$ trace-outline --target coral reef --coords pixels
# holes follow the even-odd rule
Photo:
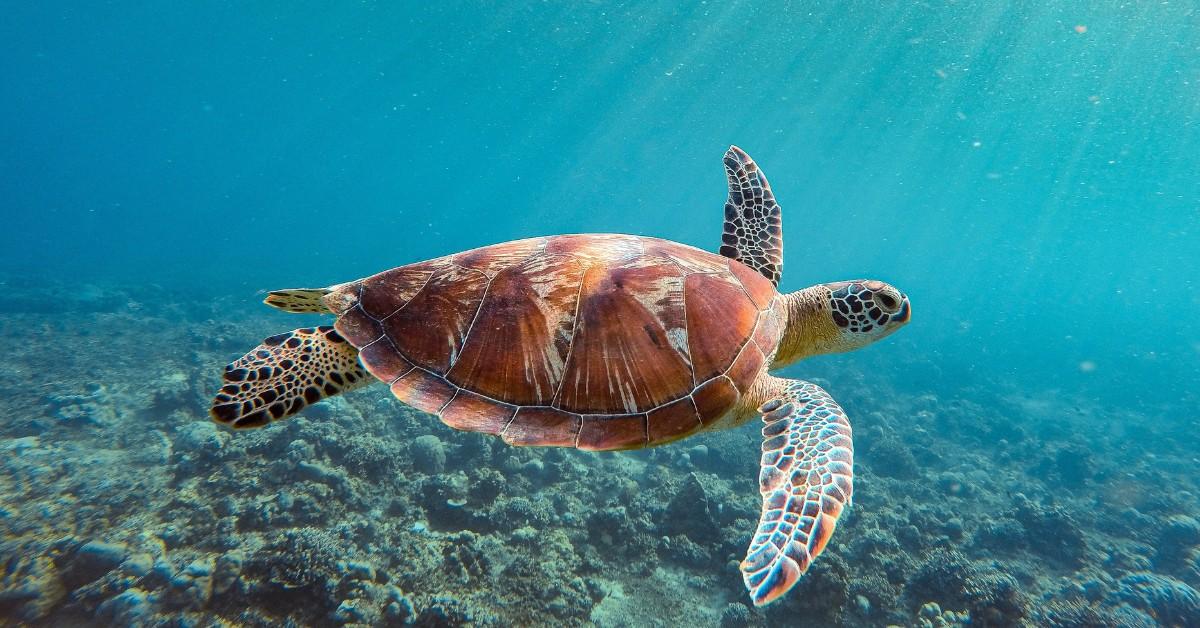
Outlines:
[[[1173,515],[1166,520],[1154,544],[1155,551],[1154,560],[1154,565],[1157,569],[1170,572],[1185,566],[1193,556],[1193,550],[1200,546],[1200,521],[1193,517],[1185,515]]]
[[[1182,626],[1195,625],[1200,621],[1200,593],[1188,585],[1173,578],[1151,573],[1134,573],[1121,578],[1114,594],[1116,598],[1144,611],[1165,625],[1178,625]]]
[[[1091,628],[1102,627],[1141,628],[1155,628],[1158,624],[1151,616],[1125,605],[1107,606],[1072,598],[1052,600],[1037,612],[1036,625],[1048,628]]]
[[[655,450],[597,454],[569,450],[512,448],[491,437],[457,432],[393,401],[385,387],[373,387],[308,408],[300,416],[260,430],[232,433],[207,420],[207,401],[222,363],[291,321],[219,300],[206,301],[151,288],[92,289],[87,301],[47,310],[27,305],[0,312],[0,331],[8,341],[0,430],[0,625],[552,625],[558,626],[705,625],[732,627],[788,624],[800,616],[819,626],[1105,626],[1200,625],[1200,511],[1192,449],[1163,447],[1151,453],[1139,443],[1168,441],[1150,417],[1131,413],[1118,422],[1083,399],[1039,398],[968,386],[923,390],[897,387],[904,363],[876,369],[871,355],[813,365],[806,373],[825,382],[851,414],[859,453],[853,506],[843,517],[828,549],[787,597],[763,609],[750,606],[737,568],[759,516],[759,433],[754,427],[697,437]],[[46,363],[51,346],[62,363]],[[1131,423],[1142,438],[1126,438]]]
[[[64,599],[66,591],[53,559],[31,543],[19,543],[7,541],[0,544],[0,564],[3,568],[0,578],[0,616],[27,622],[36,620],[45,616]]]

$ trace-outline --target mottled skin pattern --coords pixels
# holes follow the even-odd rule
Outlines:
[[[337,318],[334,328],[305,329],[271,338],[226,368],[226,383],[214,400],[213,419],[234,427],[255,427],[293,415],[307,404],[361,385],[365,369],[404,403],[436,415],[453,428],[497,435],[510,444],[609,450],[657,446],[701,431],[732,428],[760,415],[764,420],[760,483],[764,510],[741,571],[754,604],[762,606],[787,592],[826,545],[853,491],[851,430],[844,412],[823,389],[809,382],[774,377],[768,372],[812,355],[853,350],[889,335],[910,319],[908,298],[884,282],[861,280],[822,284],[785,295],[775,290],[783,267],[780,211],[764,174],[744,152],[732,146],[724,158],[730,190],[720,255],[656,238],[609,234],[563,235],[504,243],[400,267],[330,288],[274,291],[265,301],[285,311],[333,313]]]

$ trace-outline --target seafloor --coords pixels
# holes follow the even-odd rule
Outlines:
[[[1200,501],[1197,497],[1197,437],[1169,407],[1137,411],[1096,405],[1062,390],[1028,391],[956,382],[952,373],[915,394],[904,363],[823,361],[819,377],[851,413],[858,448],[855,501],[821,559],[786,599],[762,609],[749,608],[737,567],[758,517],[757,468],[759,437],[754,426],[641,452],[597,454],[555,449],[516,449],[490,437],[456,432],[395,402],[383,387],[373,387],[307,410],[303,416],[254,432],[228,433],[207,420],[206,405],[224,364],[268,335],[307,323],[241,301],[204,299],[153,287],[80,287],[8,280],[0,307],[4,352],[0,378],[0,625],[562,625],[635,626],[877,625],[1200,626]]]

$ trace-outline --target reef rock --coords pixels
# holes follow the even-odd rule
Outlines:
[[[123,563],[128,556],[128,548],[123,545],[96,541],[90,541],[78,548],[67,564],[64,574],[64,579],[71,588],[97,580]]]
[[[56,566],[51,558],[40,553],[35,545],[12,542],[0,543],[0,618],[13,618],[21,621],[32,622],[42,618],[64,598],[66,591],[60,579]]]
[[[1119,581],[1119,589],[1114,593],[1117,598],[1147,612],[1164,624],[1170,626],[1200,626],[1200,593],[1185,583],[1170,577],[1151,573],[1137,573],[1126,576]]]
[[[447,458],[444,445],[436,435],[427,434],[415,438],[410,448],[410,453],[414,468],[423,473],[430,475],[439,474],[444,471]]]
[[[96,612],[96,617],[107,624],[115,626],[138,626],[150,624],[155,611],[151,596],[145,591],[139,588],[130,588],[107,600],[100,605]]]
[[[1188,558],[1193,547],[1200,546],[1200,522],[1191,516],[1181,515],[1175,515],[1168,518],[1166,524],[1159,534],[1155,546],[1157,550],[1155,558],[1155,566],[1161,569],[1168,569],[1183,564]]]
[[[681,486],[669,502],[660,527],[662,531],[668,535],[684,534],[697,543],[707,543],[720,539],[720,529],[713,516],[707,492],[696,473],[688,473],[684,478]]]

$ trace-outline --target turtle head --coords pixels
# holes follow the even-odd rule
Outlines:
[[[854,280],[823,285],[829,292],[827,299],[828,314],[839,331],[847,350],[856,349],[886,337],[907,323],[911,317],[911,307],[908,297],[893,286],[878,280]]]
[[[786,321],[773,369],[813,355],[846,352],[863,347],[887,336],[910,321],[911,307],[908,297],[896,288],[884,282],[875,280],[853,280],[817,285],[785,296],[782,302],[781,318]]]

